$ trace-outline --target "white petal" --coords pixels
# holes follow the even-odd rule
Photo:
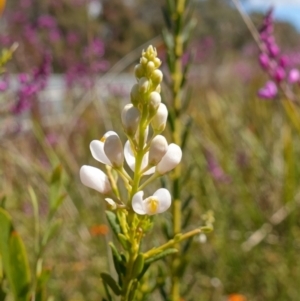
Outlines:
[[[167,120],[168,115],[168,111],[166,106],[162,103],[161,103],[156,113],[151,122],[152,127],[155,131],[162,132],[165,128]]]
[[[88,187],[96,190],[103,194],[108,194],[111,190],[111,186],[108,178],[101,170],[94,167],[84,165],[84,166],[81,167],[80,172],[80,177],[81,181],[84,185]]]
[[[135,212],[141,215],[145,215],[146,213],[144,209],[143,197],[144,193],[143,191],[139,191],[133,196],[132,201],[132,207]]]
[[[156,171],[160,174],[164,174],[169,171],[176,167],[180,162],[182,157],[182,152],[181,148],[177,145],[172,143],[172,144],[169,145],[167,152],[160,162],[158,164],[156,168]]]
[[[129,141],[127,141],[124,146],[124,153],[125,159],[128,165],[132,171],[135,171],[135,158],[132,150]],[[147,152],[143,157],[141,169],[144,169],[146,166],[147,168],[148,162],[149,152]],[[143,175],[149,175],[154,173],[155,171],[155,166],[144,173]]]
[[[112,166],[116,167],[120,167],[123,166],[124,159],[123,146],[121,141],[118,135],[109,135],[111,136],[107,137],[104,143],[104,151],[109,160],[112,164]]]
[[[159,201],[159,205],[157,211],[157,213],[161,213],[165,211],[170,207],[171,203],[171,197],[170,193],[167,189],[163,188],[159,189],[153,194],[153,196],[157,197]]]
[[[135,158],[132,150],[130,144],[129,140],[125,143],[124,148],[124,153],[125,159],[128,165],[133,172],[135,168]]]
[[[112,210],[115,210],[117,208],[117,204],[110,198],[105,198],[105,201],[111,206]]]
[[[110,161],[107,157],[104,151],[104,142],[107,138],[108,137],[112,135],[116,135],[118,136],[116,132],[112,131],[108,131],[101,139],[102,140],[93,140],[90,144],[90,149],[93,157],[98,161],[104,164],[112,166],[110,165],[112,165]]]

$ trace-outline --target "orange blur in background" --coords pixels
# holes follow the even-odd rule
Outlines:
[[[6,1],[7,0],[0,0],[0,14],[1,16],[4,9]]]

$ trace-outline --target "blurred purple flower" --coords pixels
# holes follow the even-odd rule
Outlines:
[[[261,88],[258,92],[258,96],[264,99],[272,99],[276,96],[278,92],[277,85],[272,81],[268,81],[263,88]]]
[[[51,64],[52,60],[50,54],[45,54],[42,63],[39,68],[34,69],[30,74],[20,74],[19,79],[20,87],[17,93],[17,101],[14,105],[11,110],[13,114],[18,115],[22,113],[30,108],[33,100],[36,95],[45,88],[49,76],[51,72]]]
[[[262,69],[268,73],[270,79],[265,85],[265,86],[258,91],[258,96],[264,99],[273,99],[277,95],[279,86],[276,86],[283,82],[291,85],[299,82],[299,78],[300,76],[299,72],[295,67],[295,61],[293,64],[291,57],[286,55],[282,55],[279,47],[276,43],[275,39],[273,35],[273,9],[271,8],[267,13],[263,21],[262,26],[260,30],[260,37],[263,51],[259,54],[259,62]],[[290,98],[294,100],[295,98],[291,88],[286,85],[282,85],[280,86],[283,90]],[[300,55],[299,58],[300,63]]]
[[[52,29],[56,27],[57,25],[56,19],[49,15],[43,15],[38,18],[37,23],[40,28]]]
[[[290,70],[290,71],[288,75],[288,81],[291,85],[292,84],[299,82],[300,78],[300,73],[298,69],[294,69]]]
[[[212,177],[218,182],[224,183],[228,183],[231,182],[231,177],[227,174],[224,171],[221,167],[216,159],[212,153],[208,151],[206,151],[206,155],[207,163],[208,170]]]

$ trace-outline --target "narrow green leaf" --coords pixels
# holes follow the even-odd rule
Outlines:
[[[109,274],[105,273],[101,273],[101,277],[103,281],[104,282],[111,288],[114,293],[118,296],[121,294],[121,289],[120,287],[113,278]]]
[[[185,210],[190,204],[193,199],[193,195],[191,193],[182,203],[182,211],[184,212]]]
[[[8,281],[11,282],[9,270],[9,241],[10,235],[12,231],[12,221],[11,217],[4,209],[0,208],[0,230],[1,228],[0,235],[0,253],[2,257],[3,268],[5,272],[7,275]]]
[[[144,261],[144,255],[141,253],[140,252],[136,259],[133,265],[132,274],[132,278],[134,278],[138,277],[139,274],[143,271],[145,259]]]
[[[51,224],[46,230],[44,236],[43,234],[42,242],[42,246],[45,247],[50,240],[55,237],[55,236],[60,228],[62,224],[62,220],[57,220]]]
[[[168,249],[145,260],[145,264],[150,264],[169,255],[173,254],[178,252],[178,250],[174,248],[170,248]]]
[[[193,123],[193,119],[191,118],[190,117],[187,123],[184,128],[183,135],[182,133],[182,138],[181,149],[184,150],[186,145],[186,143],[188,139],[191,129]]]
[[[117,238],[118,238],[118,234],[121,233],[121,229],[119,223],[119,222],[116,215],[113,212],[109,211],[105,211],[106,217],[113,231]]]
[[[28,298],[31,280],[29,264],[25,247],[21,238],[17,232],[14,230],[11,234],[9,241],[9,250],[10,254],[9,255],[10,259],[9,263],[10,267],[10,272],[12,281],[11,286],[15,296],[15,300],[28,300]]]
[[[182,229],[185,229],[189,224],[190,220],[192,216],[193,211],[190,207],[185,214],[182,225]]]
[[[51,211],[55,211],[57,208],[57,200],[59,197],[60,190],[61,186],[62,178],[62,170],[63,172],[62,166],[60,163],[59,166],[58,164],[54,170],[53,170],[50,181],[50,197],[49,195],[50,203],[50,209]]]

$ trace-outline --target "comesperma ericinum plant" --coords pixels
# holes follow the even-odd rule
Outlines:
[[[154,47],[150,46],[142,54],[140,62],[135,68],[135,74],[137,82],[131,89],[131,103],[126,105],[123,110],[121,116],[124,132],[128,140],[123,146],[120,138],[116,132],[110,130],[99,140],[93,140],[90,144],[90,148],[93,158],[106,165],[106,174],[101,170],[91,166],[82,166],[80,170],[80,177],[83,184],[98,191],[104,196],[110,210],[106,212],[108,220],[123,250],[119,251],[111,241],[110,245],[113,256],[115,268],[118,275],[117,281],[110,275],[105,273],[101,274],[108,300],[112,300],[111,290],[124,301],[134,300],[142,277],[153,262],[177,251],[173,246],[178,242],[193,236],[208,228],[199,228],[184,234],[178,234],[166,243],[145,252],[141,251],[141,243],[147,232],[151,228],[153,220],[151,216],[165,211],[170,207],[172,200],[170,192],[164,188],[157,189],[151,196],[145,196],[144,189],[147,185],[176,167],[182,159],[182,149],[174,143],[168,144],[166,139],[161,133],[165,130],[168,114],[167,107],[162,103],[160,94],[163,75],[159,69],[161,62]],[[127,195],[123,196],[119,187],[122,183],[126,189]],[[133,173],[133,177],[125,170],[125,161]],[[123,181],[119,183],[119,178]]]

